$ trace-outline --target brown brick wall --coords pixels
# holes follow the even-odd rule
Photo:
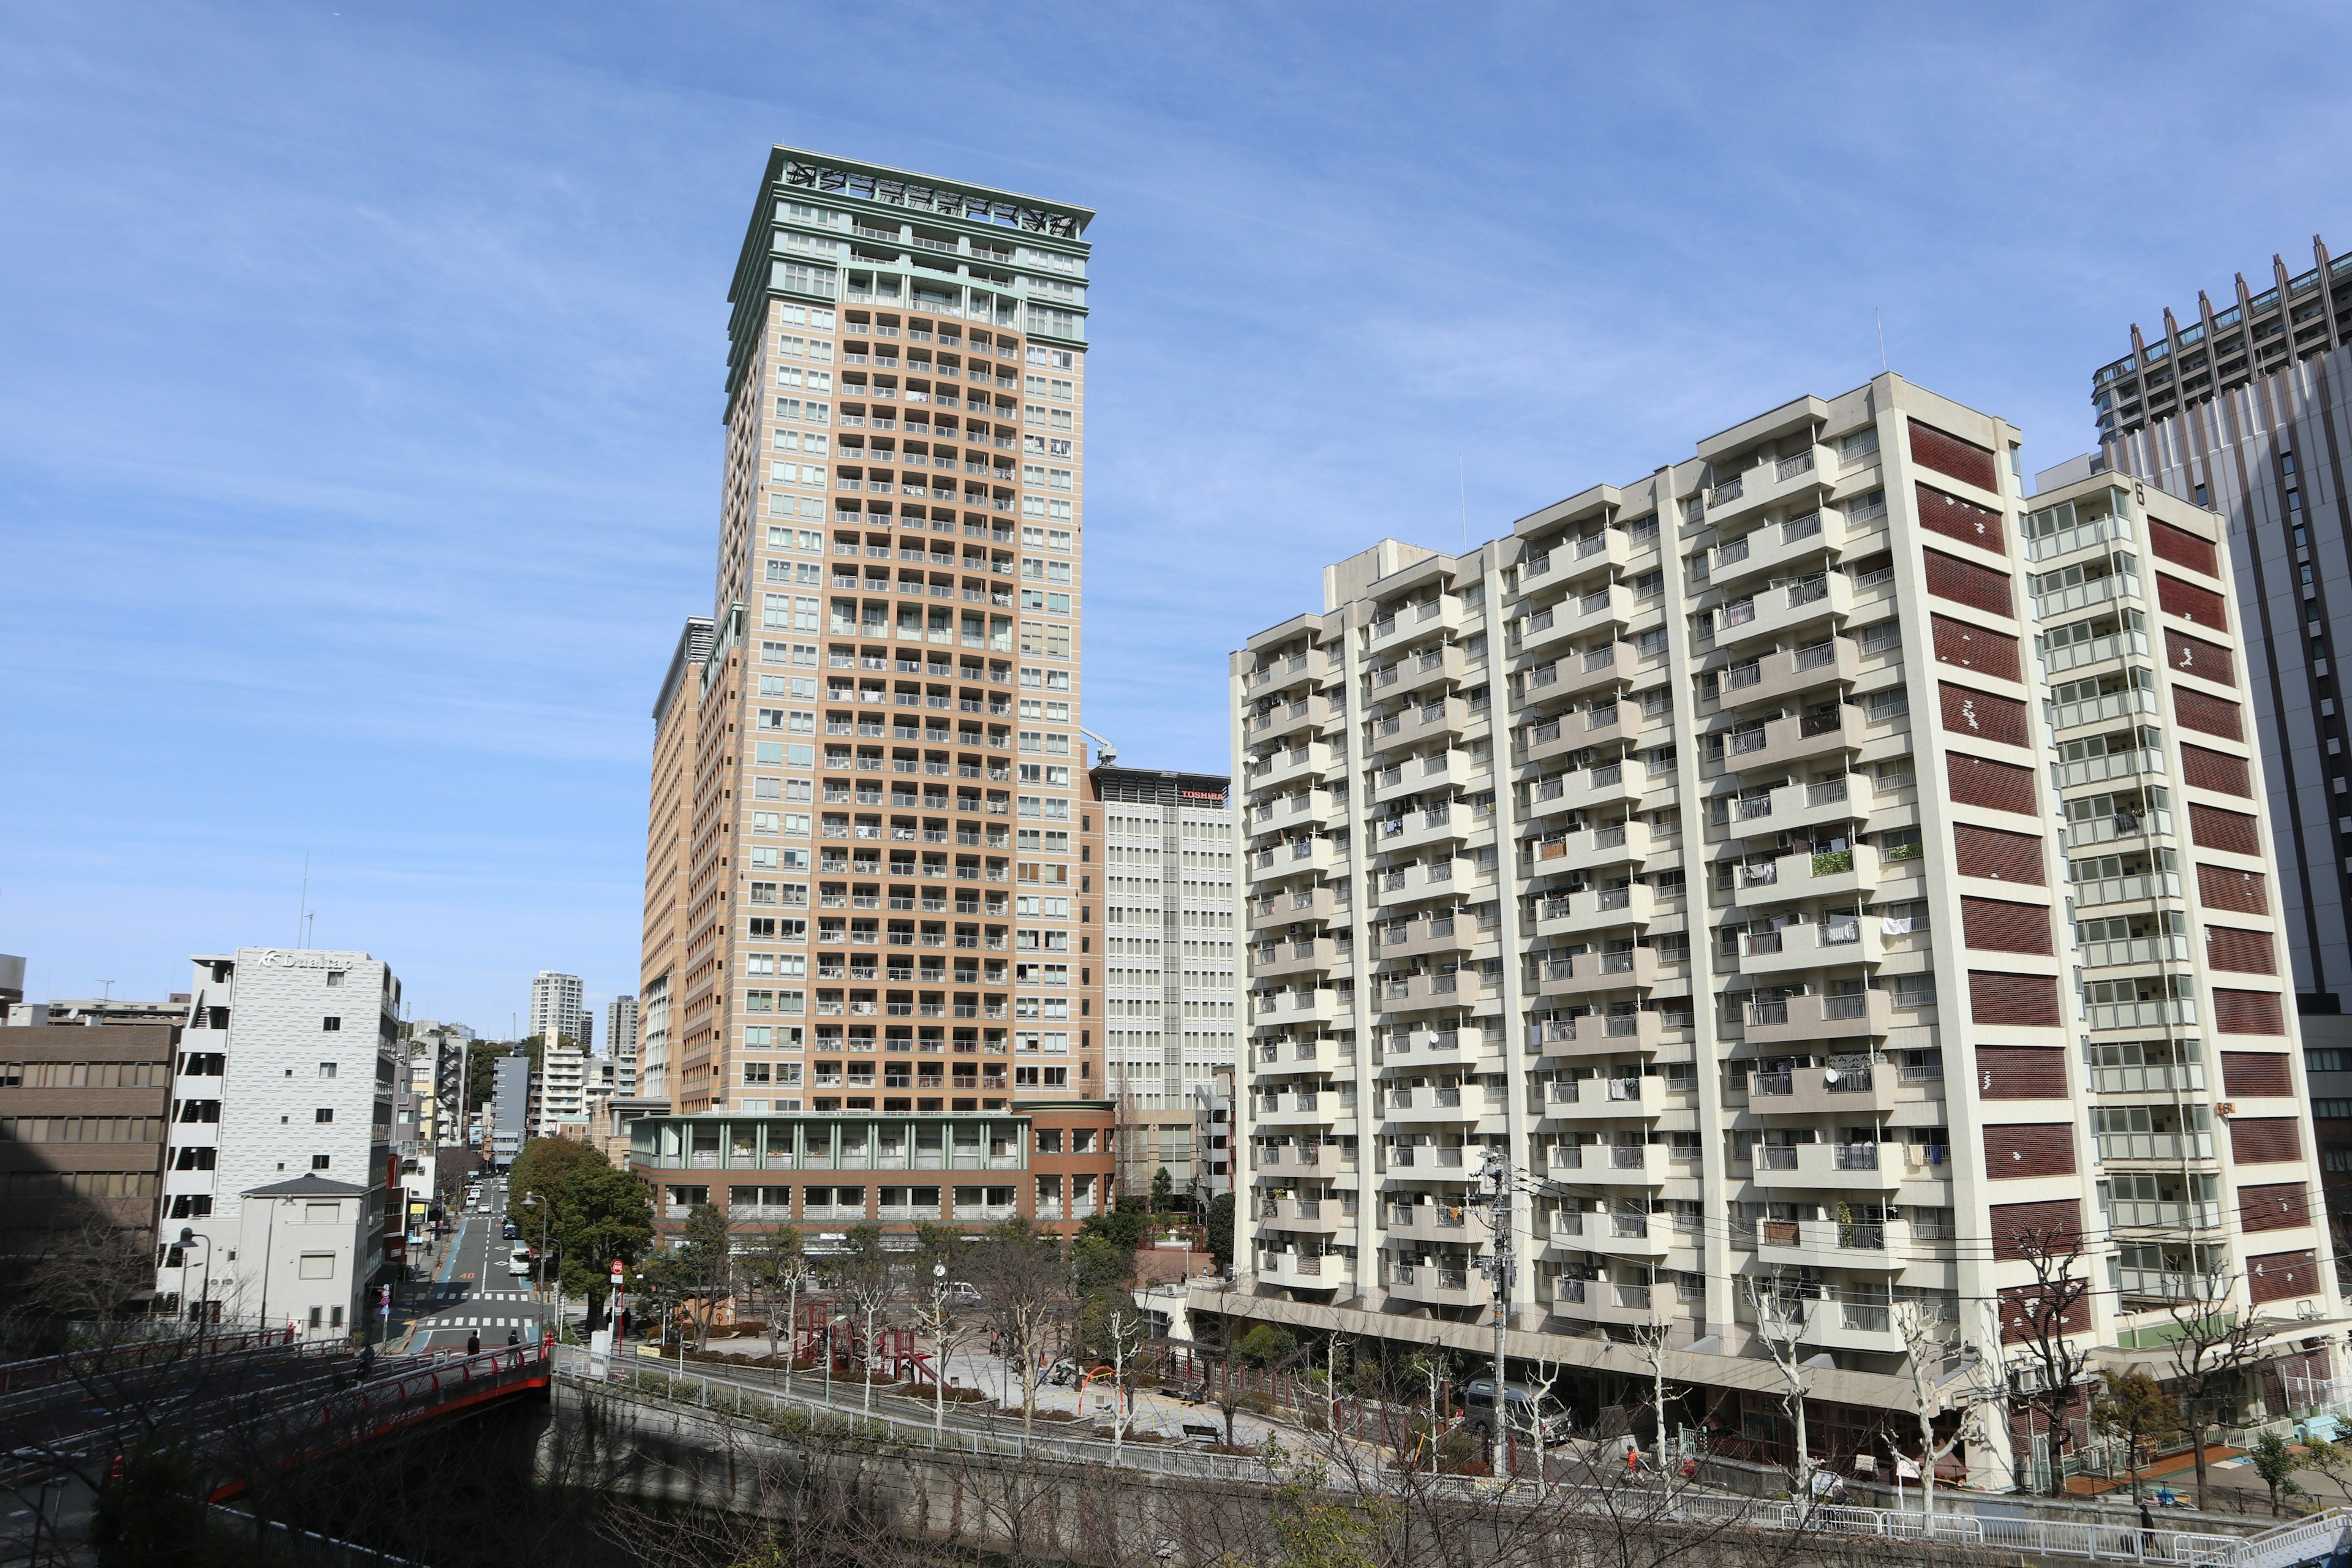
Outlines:
[[[1984,1025],[2021,1027],[2056,1027],[2062,1024],[2056,980],[2051,976],[1971,970],[1969,975],[1971,1021]]]
[[[2236,741],[2243,741],[2241,709],[2237,703],[2183,687],[2176,687],[2174,693],[2175,714],[2179,721],[2187,728]]]
[[[2213,577],[2218,577],[2218,554],[2212,543],[2177,527],[2150,519],[2150,535],[2155,552],[2162,559]]]
[[[2295,1227],[2312,1222],[2308,1188],[2301,1182],[2242,1187],[2238,1188],[2242,1227],[2249,1232]]]
[[[1998,1260],[2020,1259],[2027,1255],[2020,1241],[2030,1241],[2051,1253],[2073,1253],[2080,1250],[2082,1233],[2079,1202],[2072,1198],[2041,1202],[1990,1205],[1993,1256]]]
[[[1983,1136],[1988,1179],[2000,1180],[2073,1174],[2075,1170],[2073,1128],[2068,1122],[2035,1124],[1997,1124],[1985,1126]]]
[[[2188,809],[2193,844],[2200,847],[2209,847],[2247,855],[2257,855],[2261,852],[2255,816],[2191,802]]]
[[[2001,1289],[2001,1335],[2004,1344],[2035,1340],[2042,1312],[2036,1310],[2043,1287],[2031,1284]],[[2085,1332],[2091,1328],[2088,1293],[2079,1293],[2056,1310],[2057,1325],[2065,1333]],[[2059,1300],[2064,1300],[2064,1291],[2074,1288],[2059,1287]]]
[[[2069,1100],[2063,1050],[2008,1046],[1979,1046],[1976,1051],[1979,1093],[1987,1100]]]
[[[2273,975],[2277,974],[2274,942],[2267,932],[2210,925],[2206,930],[2208,967],[2223,972]]]
[[[2250,1302],[2257,1304],[2315,1294],[2322,1289],[2314,1252],[2307,1250],[2250,1257],[2247,1261],[2246,1271]]]
[[[2230,1141],[2233,1161],[2239,1164],[2294,1163],[2302,1158],[2297,1119],[2291,1117],[2271,1118],[2237,1117],[2230,1121]]]
[[[2277,1036],[2284,1033],[2279,995],[2275,993],[2218,989],[2213,991],[2216,1032],[2225,1034]]]
[[[2251,798],[2250,772],[2246,760],[2183,742],[2181,749],[2185,782],[2193,787]]]
[[[1908,422],[1911,459],[1925,467],[1989,492],[1998,492],[1999,487],[1995,457],[1991,450],[1915,420]]]
[[[2010,574],[1928,548],[1923,552],[1926,580],[1930,595],[2012,619],[2014,613]]]
[[[2050,955],[2053,952],[2050,911],[2047,907],[1974,897],[1961,898],[1964,946],[1976,949]]]
[[[1954,827],[1956,869],[1959,875],[1995,879],[2030,886],[2045,886],[2042,838],[2037,835],[2009,832],[1960,823]]]
[[[2000,512],[1921,483],[1914,486],[1922,527],[1933,531],[1956,538],[1995,552],[2007,553]]]
[[[2266,879],[2263,874],[2200,863],[2197,868],[2200,900],[2211,910],[2256,915],[2268,914]]]
[[[2228,630],[2224,600],[2219,593],[2192,584],[2160,571],[2157,575],[2158,605],[2165,613],[2220,630]]]
[[[2165,631],[2166,656],[2168,667],[2219,684],[2236,687],[2233,652],[2226,647],[2167,627]]]
[[[2021,680],[2019,639],[1940,615],[1931,615],[1931,626],[1937,660],[2011,680]]]
[[[2222,1051],[2221,1057],[2224,1094],[2233,1098],[2286,1098],[2293,1094],[2289,1064],[2284,1052]]]
[[[1944,730],[2021,747],[2029,745],[2025,704],[2022,700],[1990,694],[1948,682],[1938,682]]]
[[[2037,814],[2033,770],[2030,768],[1948,752],[1948,781],[1951,797],[1957,803],[2031,816]]]

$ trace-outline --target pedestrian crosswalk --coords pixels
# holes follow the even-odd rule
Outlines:
[[[539,1320],[533,1317],[440,1316],[425,1320],[418,1327],[433,1330],[531,1328],[539,1327]]]

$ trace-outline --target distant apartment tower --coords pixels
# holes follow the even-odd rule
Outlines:
[[[665,1100],[671,1092],[673,984],[684,986],[694,813],[695,758],[701,673],[714,645],[714,624],[708,616],[688,616],[670,660],[653,710],[655,735],[650,780],[640,991],[642,1002],[637,1094]]]
[[[550,971],[541,971],[531,983],[529,1034],[541,1038],[546,1045],[552,1046],[560,1036],[585,1044],[583,1023],[589,1016],[583,1006],[583,985],[579,976]]]
[[[1885,374],[1834,399],[1802,398],[1701,441],[1689,458],[1549,505],[1461,556],[1387,542],[1325,570],[1321,605],[1254,636],[1232,663],[1235,776],[1244,784],[1252,938],[1249,1074],[1241,1087],[1246,1294],[1194,1293],[1192,1308],[1490,1352],[1485,1174],[1504,1180],[1516,1269],[1502,1291],[1512,1357],[1567,1365],[1571,1401],[1597,1415],[1631,1333],[1663,1329],[1706,1414],[1771,1445],[1790,1440],[1764,1339],[1789,1340],[1812,1370],[1810,1432],[1819,1452],[1911,1418],[1904,1321],[1998,1366],[2035,1289],[2030,1238],[2055,1235],[2091,1289],[2062,1328],[2084,1349],[2156,1343],[2174,1331],[2173,1308],[2332,1322],[2341,1312],[2324,1237],[2259,752],[2246,716],[2249,653],[2219,519],[2160,490],[2098,474],[2025,497],[2011,426]],[[2029,1464],[2033,1434],[2018,1428],[1966,1453],[1978,1480],[2008,1482]],[[2263,1376],[2326,1374],[2323,1342],[2293,1331],[2271,1342]]]
[[[656,1092],[655,1007],[662,1007],[657,1089],[677,1114],[634,1122],[635,1159],[665,1190],[664,1218],[707,1193],[740,1218],[988,1222],[1015,1215],[1066,1225],[1107,1201],[1114,1117],[1097,1020],[1085,1012],[1097,901],[1077,855],[1085,823],[1079,678],[1087,246],[1086,208],[779,147],[765,168],[732,289],[726,389],[727,452],[710,640],[687,668],[675,657],[657,719],[646,898],[646,1093]],[[759,1154],[739,1183],[710,1175],[703,1139]]]
[[[1145,1195],[1163,1168],[1181,1197],[1202,1173],[1195,1160],[1197,1097],[1219,1070],[1235,1066],[1241,1016],[1238,845],[1225,775],[1150,771],[1100,763],[1088,773],[1088,795],[1097,811],[1095,861],[1104,906],[1101,999],[1107,1068],[1119,1106],[1118,1191],[1127,1195]]]
[[[502,1168],[510,1165],[531,1131],[534,1076],[529,1056],[518,1053],[498,1058],[494,1064],[488,1123],[489,1158],[491,1164]]]
[[[586,1090],[592,1063],[598,1060],[585,1047],[550,1043],[543,1048],[531,1135],[543,1138],[568,1135],[566,1129],[580,1128],[583,1136],[588,1112]]]
[[[193,1247],[197,1278],[209,1277],[212,1310],[233,1318],[263,1310],[271,1259],[240,1253],[244,1197],[308,1176],[350,1191],[334,1199],[334,1224],[350,1232],[332,1243],[322,1233],[319,1255],[334,1272],[305,1288],[320,1306],[320,1331],[340,1329],[370,1284],[405,1259],[404,1203],[392,1147],[400,986],[386,963],[361,952],[241,947],[233,952],[192,958],[193,982],[172,1089],[170,1142],[163,1181],[163,1242],[175,1246],[184,1226],[209,1242]],[[158,1291],[177,1295],[182,1283],[176,1257],[158,1271]]]
[[[625,994],[615,997],[606,1007],[604,1052],[614,1060],[615,1091],[627,1097],[637,1094],[640,1045],[638,1002],[635,995]]]

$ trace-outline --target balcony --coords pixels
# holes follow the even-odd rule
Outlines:
[[[2178,872],[2147,872],[2116,877],[2083,879],[2071,884],[2073,900],[2078,909],[2117,903],[2141,904],[2156,899],[2179,899],[2182,895],[2181,879]]]
[[[1750,1075],[1749,1109],[1758,1113],[1781,1115],[1883,1114],[1892,1110],[1896,1100],[1896,1070],[1893,1063],[1875,1063],[1866,1067],[1841,1068],[1809,1067],[1776,1073],[1757,1073]]]
[[[1884,961],[1883,938],[1879,921],[1864,920],[1849,913],[1833,913],[1816,922],[1795,922],[1775,931],[1751,931],[1740,937],[1740,973],[1757,977],[1808,973],[1826,967],[1856,964],[1876,965]]]
[[[1843,573],[1834,572],[1760,590],[1750,597],[1723,606],[1715,612],[1714,633],[1717,647],[1743,646],[1761,640],[1812,643],[1833,632],[1833,623],[1852,616],[1852,584]]]
[[[1622,761],[1614,761],[1537,781],[1528,790],[1528,816],[1532,818],[1574,811],[1610,815],[1639,805],[1646,786],[1642,777]]]
[[[1307,1144],[1290,1142],[1276,1144],[1267,1149],[1258,1157],[1256,1169],[1274,1174],[1332,1174],[1355,1169],[1356,1163],[1352,1157],[1346,1156],[1341,1146],[1335,1143]]]
[[[1260,803],[1248,808],[1247,818],[1251,833],[1282,832],[1292,835],[1309,830],[1328,830],[1347,825],[1349,819],[1345,805],[1336,805],[1333,791],[1311,788]]]
[[[1799,1339],[1801,1344],[1826,1350],[1900,1354],[1906,1349],[1902,1334],[1894,1327],[1890,1305],[1866,1302],[1812,1301],[1805,1304],[1810,1308]]]
[[[1857,645],[1850,638],[1833,636],[1807,648],[1768,651],[1743,664],[1736,664],[1719,672],[1719,701],[1725,709],[1785,701],[1834,682],[1851,683],[1858,679],[1860,657]]]
[[[1249,742],[1286,742],[1293,747],[1307,743],[1330,714],[1324,701],[1303,699],[1275,706],[1252,716],[1245,728]]]
[[[1552,1081],[1544,1107],[1544,1114],[1558,1120],[1581,1121],[1616,1118],[1656,1118],[1664,1113],[1666,1079],[1654,1074]]]
[[[1328,1235],[1337,1233],[1343,1225],[1342,1205],[1336,1199],[1269,1200],[1261,1210],[1259,1224],[1262,1227],[1294,1234]]]
[[[1420,1203],[1396,1203],[1386,1205],[1387,1229],[1390,1238],[1462,1246],[1473,1239],[1467,1209],[1462,1205],[1435,1202]],[[1482,1223],[1478,1227],[1478,1239],[1484,1239],[1491,1228]]]
[[[2117,1229],[2216,1229],[2223,1224],[2223,1206],[2217,1201],[2115,1200],[2110,1206],[2107,1216],[2111,1227]]]
[[[1792,1268],[1832,1268],[1901,1271],[1910,1259],[1902,1249],[1888,1247],[1887,1226],[1879,1222],[1822,1220],[1790,1221],[1765,1220],[1757,1226],[1757,1257],[1759,1263]]]
[[[1245,788],[1252,793],[1274,790],[1324,777],[1335,765],[1333,748],[1319,741],[1276,752],[1253,769],[1243,782]]]
[[[1477,916],[1464,912],[1393,922],[1372,928],[1378,960],[1384,961],[1413,959],[1431,955],[1467,953],[1481,937]]]
[[[2135,722],[2143,718],[2155,719],[2161,717],[2161,709],[2153,689],[2133,688],[2073,701],[2054,704],[2052,710],[2052,727],[2054,734],[2094,724],[2111,730],[2119,722]]]
[[[1522,841],[1522,858],[1525,875],[1539,876],[1572,870],[1592,872],[1621,865],[1641,865],[1646,861],[1652,849],[1652,830],[1646,823],[1634,820],[1608,826],[1590,828],[1548,839]]]
[[[1577,937],[1633,926],[1646,927],[1654,917],[1654,890],[1645,884],[1630,884],[1624,887],[1591,889],[1538,900],[1534,934],[1538,940]]]
[[[1654,1053],[1659,1048],[1662,1033],[1661,1015],[1646,1010],[1626,1015],[1587,1015],[1576,1018],[1536,1021],[1528,1026],[1528,1045],[1545,1057],[1564,1058],[1627,1052]]]
[[[1339,950],[1335,940],[1326,937],[1293,942],[1266,942],[1250,949],[1249,978],[1255,981],[1328,972],[1339,960]]]
[[[1640,665],[1631,644],[1613,641],[1600,648],[1561,656],[1556,660],[1527,669],[1522,681],[1522,700],[1529,704],[1578,698],[1597,689],[1627,683],[1634,679]]]
[[[1380,981],[1377,998],[1380,1010],[1384,1016],[1437,1009],[1466,1009],[1475,1007],[1484,996],[1481,977],[1474,971],[1464,970],[1451,973],[1413,975]]]
[[[1899,1146],[1868,1143],[1804,1143],[1790,1145],[1756,1144],[1752,1152],[1753,1179],[1759,1186],[1790,1189],[1821,1189],[1880,1193],[1891,1192],[1903,1180],[1904,1167]]]
[[[1458,683],[1467,675],[1467,657],[1460,645],[1451,643],[1405,655],[1393,664],[1374,671],[1370,680],[1375,696],[1391,689],[1414,690],[1424,685],[1441,681]]]
[[[1513,651],[1522,655],[1531,655],[1591,639],[1605,632],[1612,635],[1627,626],[1634,614],[1635,601],[1631,589],[1620,584],[1612,584],[1592,593],[1560,600],[1555,605],[1526,616],[1517,622],[1518,639]]]
[[[2086,1027],[2095,1032],[2113,1030],[2144,1031],[2148,1029],[2193,1028],[2198,1023],[2198,1010],[2194,997],[2158,998],[2145,1000],[2087,1004],[2084,1008]]]
[[[2186,1160],[2207,1161],[2214,1158],[2213,1136],[2209,1131],[2207,1131],[2096,1132],[2094,1137],[2098,1157],[2102,1162],[2182,1161]]]
[[[2132,967],[2190,962],[2190,942],[2184,934],[2094,941],[2082,943],[2078,951],[2085,968]]]
[[[1282,1093],[1270,1091],[1260,1096],[1255,1119],[1262,1125],[1281,1129],[1331,1126],[1341,1114],[1352,1115],[1352,1106],[1343,1111],[1338,1092],[1328,1088]]]
[[[1866,774],[1852,773],[1811,784],[1789,784],[1772,789],[1764,796],[1761,810],[1748,809],[1750,796],[1736,802],[1731,814],[1730,832],[1745,837],[1865,820],[1877,806],[1874,784]]]
[[[1250,1021],[1261,1026],[1306,1025],[1331,1026],[1352,1020],[1352,1005],[1334,987],[1319,987],[1305,993],[1288,989],[1258,993]]]
[[[1516,761],[1521,765],[1539,763],[1603,743],[1630,740],[1639,729],[1643,719],[1638,704],[1617,700],[1566,712],[1524,726],[1520,732]]]
[[[1838,703],[1833,713],[1786,715],[1768,721],[1759,731],[1748,731],[1727,737],[1724,762],[1726,771],[1746,773],[1765,771],[1779,771],[1827,759],[1849,761],[1861,745],[1864,722],[1861,713],[1847,704]]]
[[[1817,509],[1777,522],[1769,522],[1717,551],[1710,571],[1711,581],[1718,584],[1733,584],[1744,576],[1787,573],[1821,563],[1824,551],[1842,547],[1850,533],[1844,520]]]
[[[1618,1144],[1554,1145],[1549,1165],[1554,1179],[1584,1185],[1656,1186],[1664,1182],[1668,1163],[1664,1144]]]
[[[1449,804],[1407,812],[1394,816],[1375,819],[1365,829],[1372,852],[1385,855],[1415,853],[1440,845],[1454,845],[1465,842],[1473,831],[1489,825],[1491,818],[1479,816],[1468,805],[1454,805]]]
[[[1636,948],[1627,952],[1581,954],[1568,958],[1543,961],[1537,993],[1545,997],[1582,996],[1632,988],[1650,988],[1656,984],[1657,960],[1654,948]]]
[[[2116,1271],[2116,1282],[2122,1296],[2159,1300],[2189,1302],[2223,1300],[2230,1287],[2231,1277],[2226,1268],[2214,1274],[2198,1270],[2119,1267]]]
[[[1845,851],[1800,851],[1766,862],[1744,864],[1735,871],[1734,903],[1745,910],[1819,899],[1852,899],[1874,892],[1879,880],[1880,858],[1874,846],[1860,845]]]
[[[1825,446],[1815,446],[1787,458],[1769,458],[1715,486],[1708,495],[1706,521],[1718,529],[1756,515],[1777,504],[1816,496],[1836,482],[1841,462],[1836,453]]]
[[[1275,892],[1252,900],[1248,905],[1250,923],[1253,931],[1282,927],[1299,922],[1329,922],[1339,916],[1334,891],[1326,885],[1308,889]]]
[[[1463,1144],[1392,1144],[1386,1152],[1384,1174],[1391,1180],[1435,1183],[1459,1186],[1471,1179]]]
[[[1318,837],[1297,838],[1259,850],[1252,858],[1252,868],[1259,878],[1278,878],[1308,873],[1328,872],[1339,862],[1331,839]]]
[[[1460,739],[1473,718],[1470,707],[1463,698],[1448,697],[1425,704],[1420,704],[1373,722],[1373,749],[1384,752]]]
[[[1448,1122],[1475,1121],[1483,1113],[1483,1097],[1473,1090],[1467,1097],[1462,1086],[1423,1086],[1416,1088],[1395,1088],[1388,1089],[1381,1098],[1386,1119],[1392,1122]]]
[[[1392,1263],[1390,1267],[1389,1294],[1396,1298],[1434,1305],[1463,1307],[1491,1307],[1494,1302],[1494,1292],[1484,1278],[1469,1268],[1423,1264]]]
[[[1562,1279],[1556,1282],[1552,1304],[1553,1314],[1572,1321],[1648,1327],[1672,1322],[1673,1290],[1670,1287],[1612,1283],[1602,1279]]]
[[[1371,642],[1377,647],[1402,634],[1408,637],[1423,637],[1433,631],[1457,634],[1463,622],[1462,605],[1458,595],[1445,595],[1435,599],[1401,607],[1393,616],[1372,623]]]
[[[1258,1279],[1263,1283],[1299,1289],[1346,1290],[1353,1288],[1353,1268],[1350,1260],[1339,1254],[1311,1256],[1290,1252],[1262,1255]]]
[[[2090,1070],[2091,1089],[2097,1093],[2147,1094],[2203,1093],[2206,1081],[2202,1063],[2153,1063],[2092,1067]]]

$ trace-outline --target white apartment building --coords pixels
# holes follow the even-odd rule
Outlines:
[[[646,984],[642,997],[641,1033],[636,1064],[635,1094],[655,1100],[666,1099],[669,1091],[669,1066],[672,1040],[669,977],[667,973],[656,976]]]
[[[1118,1107],[1117,1146],[1118,1193],[1144,1196],[1160,1169],[1169,1170],[1176,1194],[1186,1195],[1202,1174],[1196,1159],[1195,1100],[1218,1070],[1235,1066],[1240,1022],[1237,839],[1226,776],[1113,766],[1108,760],[1089,771],[1089,798],[1099,806],[1098,855],[1105,906],[1103,1005],[1107,1069]]]
[[[542,970],[532,980],[529,1017],[529,1034],[541,1038],[551,1047],[559,1036],[585,1045],[589,1042],[583,1031],[584,991],[580,976]]]
[[[1325,571],[1322,605],[1255,636],[1232,662],[1234,764],[1247,816],[1251,1068],[1240,1101],[1245,1316],[1490,1354],[1498,1300],[1511,1356],[1568,1366],[1563,1391],[1589,1411],[1628,1394],[1626,1339],[1662,1332],[1668,1376],[1729,1429],[1784,1447],[1790,1438],[1768,1339],[1804,1357],[1814,1452],[1853,1451],[1912,1421],[1906,1325],[2015,1367],[2015,1320],[2038,1300],[2028,1248],[2055,1237],[2092,1288],[2061,1327],[2099,1373],[2146,1361],[2182,1311],[2260,1313],[2271,1334],[2218,1420],[2254,1418],[2287,1377],[2327,1376],[2341,1307],[2326,1238],[2240,618],[2221,521],[2152,487],[2099,474],[2027,498],[2012,427],[1886,374],[1836,398],[1804,397],[1706,439],[1685,460],[1568,498],[1459,556],[1388,542]],[[1964,1457],[1977,1479],[2006,1482],[2037,1439],[2015,1413]],[[1510,1196],[1498,1223],[1478,1178],[1491,1169]]]
[[[173,1248],[184,1228],[206,1240],[194,1245],[193,1261],[203,1277],[215,1313],[230,1318],[258,1315],[267,1259],[239,1254],[243,1197],[309,1174],[356,1189],[359,1200],[341,1205],[338,1222],[355,1227],[339,1254],[352,1260],[337,1282],[352,1302],[383,1268],[405,1255],[390,1144],[400,985],[385,963],[363,952],[245,947],[231,953],[194,957],[189,1012],[174,1077],[161,1215],[163,1244]],[[158,1290],[175,1295],[182,1289],[176,1253],[158,1274]],[[326,1331],[343,1325],[337,1314],[319,1325]]]
[[[589,1114],[585,1090],[592,1064],[595,1059],[584,1047],[560,1045],[551,1040],[542,1048],[541,1078],[537,1088],[533,1137],[559,1137],[564,1125],[584,1123]]]

